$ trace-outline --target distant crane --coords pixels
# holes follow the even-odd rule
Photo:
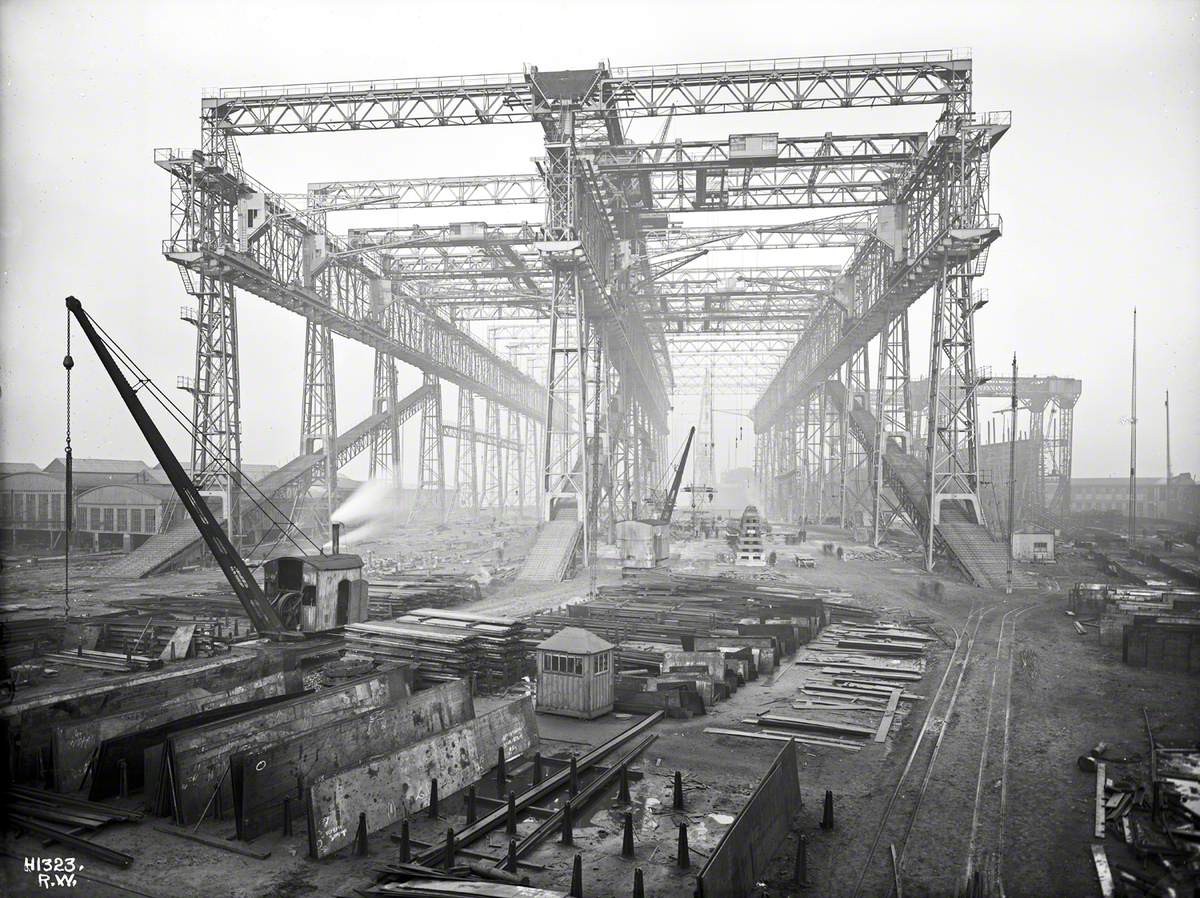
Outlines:
[[[696,430],[694,426],[690,429],[671,483],[665,493],[657,515],[653,518],[619,521],[616,528],[616,542],[621,554],[623,570],[654,569],[669,558],[671,520],[686,467],[688,456]]]

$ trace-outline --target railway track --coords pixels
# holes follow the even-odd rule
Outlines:
[[[1013,645],[1020,617],[1033,606],[990,605],[973,608],[955,638],[950,657],[898,779],[883,810],[851,892],[852,897],[902,893],[906,883],[919,894],[952,894],[972,877],[996,883],[1003,849],[1010,736]],[[926,808],[927,799],[936,795],[936,808]]]

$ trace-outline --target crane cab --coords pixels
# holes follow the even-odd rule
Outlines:
[[[335,629],[366,620],[368,616],[368,583],[363,577],[363,561],[359,555],[335,553],[328,555],[298,555],[273,558],[264,563],[264,592],[288,628],[306,633],[315,633]]]

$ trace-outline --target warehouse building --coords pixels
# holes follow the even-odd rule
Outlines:
[[[170,503],[176,494],[171,486],[157,483],[135,483],[131,482],[97,486],[77,494],[75,531],[81,536],[76,541],[89,546],[94,552],[115,549],[130,551],[160,531]]]
[[[19,547],[45,549],[53,549],[60,546],[65,529],[65,486],[62,478],[35,470],[27,470],[0,475],[0,542],[6,549]]]

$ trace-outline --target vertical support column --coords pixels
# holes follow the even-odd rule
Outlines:
[[[473,518],[479,516],[480,504],[477,463],[477,453],[474,396],[470,391],[460,387],[458,393],[458,404],[457,413],[458,435],[456,450],[456,489],[459,505],[469,510]]]
[[[845,399],[839,423],[841,442],[843,447],[841,472],[841,495],[840,512],[844,526],[861,527],[869,516],[871,507],[870,471],[868,446],[852,433],[850,414],[852,410],[865,410],[870,407],[871,397],[869,345],[865,345],[847,360],[844,370]],[[869,440],[874,439],[874,434],[862,435]]]
[[[196,353],[192,388],[193,395],[191,476],[211,507],[218,505],[230,534],[236,536],[241,530],[239,473],[241,462],[240,378],[235,288],[220,281],[180,268],[186,289],[196,300]],[[187,181],[173,187],[173,216],[179,217],[178,232],[189,234],[197,247],[222,248],[236,244],[236,203],[199,186],[198,180],[211,170],[220,169],[240,175],[240,159],[234,138],[209,120],[202,127],[202,159],[193,159]],[[163,520],[164,531],[171,521]]]
[[[583,558],[589,558],[594,535],[589,528],[589,488],[587,395],[589,339],[593,336],[584,319],[580,268],[582,247],[579,241],[577,200],[578,178],[574,130],[574,110],[568,105],[555,110],[559,119],[555,138],[547,140],[543,172],[547,188],[546,256],[552,272],[546,415],[545,419],[542,520],[548,521],[572,515],[583,525]]]
[[[525,463],[526,446],[522,436],[521,415],[510,409],[507,413],[507,439],[509,444],[507,469],[509,473],[510,492],[514,494],[516,515],[519,517],[525,509],[527,496],[526,490]]]
[[[480,497],[480,507],[495,509],[497,519],[502,516],[505,502],[504,497],[503,456],[499,419],[499,404],[491,399],[485,399],[485,425],[483,443],[483,457],[482,490]]]
[[[644,450],[643,431],[640,406],[636,399],[631,399],[628,415],[629,438],[630,446],[629,454],[630,480],[630,507],[629,514],[631,518],[637,518],[643,514],[642,507],[644,500]]]
[[[936,526],[945,517],[964,522],[984,524],[984,517],[978,493],[977,440],[977,386],[973,334],[973,316],[976,306],[971,295],[973,277],[946,270],[935,288],[931,334],[928,419],[926,427],[926,449],[929,468],[929,518],[926,539],[926,566],[932,570]]]
[[[195,284],[193,295],[197,300],[195,325],[197,329],[193,389],[191,472],[198,489],[214,509],[219,502],[229,533],[234,535],[241,531],[238,474],[241,464],[240,390],[236,304],[233,288],[203,276]]]
[[[1055,453],[1057,440],[1054,435],[1047,436],[1045,432],[1046,424],[1045,412],[1048,400],[1037,398],[1026,403],[1030,414],[1029,437],[1032,445],[1034,468],[1032,472],[1033,484],[1024,484],[1025,507],[1033,514],[1046,511],[1048,505],[1045,490],[1048,472],[1054,472]],[[1019,523],[1023,511],[1022,506],[1018,502],[1017,513],[1013,518]],[[1010,476],[1017,477],[1014,471]]]
[[[445,483],[440,380],[436,376],[426,372],[424,376],[424,384],[428,391],[427,396],[422,405],[420,434],[418,491],[414,508],[414,515],[420,510],[433,509],[439,522],[445,519]]]
[[[372,435],[369,465],[369,476],[373,479],[382,479],[395,487],[399,487],[401,465],[398,408],[398,385],[395,358],[376,350],[374,361],[373,412],[377,414],[384,411],[389,412],[389,420],[386,427],[376,429]]]
[[[324,499],[317,508],[318,525],[324,536],[328,537],[328,529],[335,502],[336,480],[336,414],[334,361],[332,335],[328,328],[310,320],[306,322],[300,454],[325,453],[325,461],[312,483],[324,488]]]
[[[1072,472],[1074,400],[1066,401],[1059,399],[1057,405],[1059,414],[1058,453],[1056,468],[1058,479],[1055,498],[1054,509],[1063,525],[1068,523],[1072,514],[1071,480]]]
[[[884,453],[891,451],[902,455],[908,453],[913,439],[913,423],[908,394],[910,375],[910,356],[907,311],[900,311],[887,325],[880,340],[875,411],[875,449],[872,461],[872,544],[878,547],[882,534],[896,517],[896,506],[884,497]]]

